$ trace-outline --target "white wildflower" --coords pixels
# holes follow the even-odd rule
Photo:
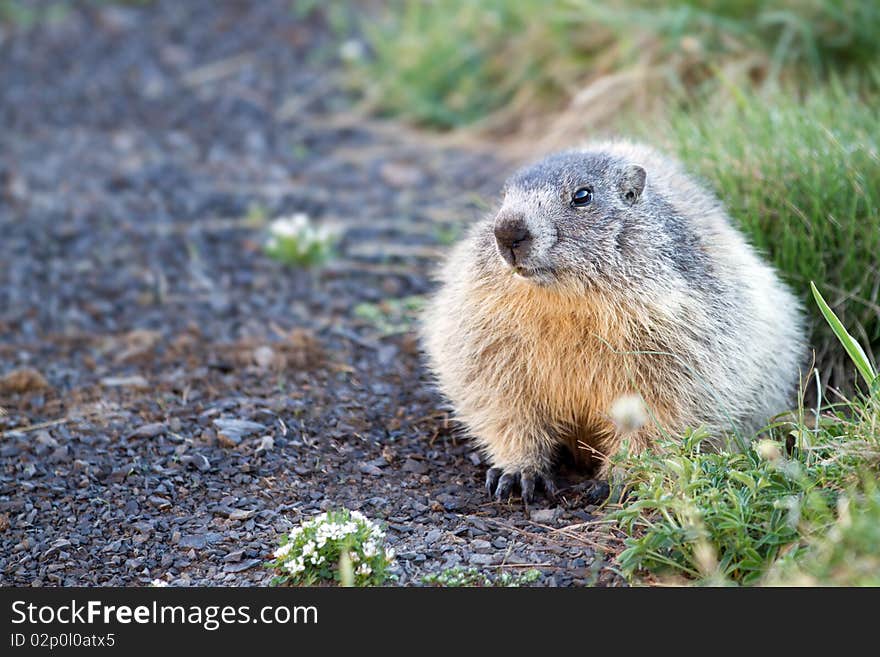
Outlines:
[[[619,430],[625,433],[629,433],[637,430],[646,424],[648,418],[644,403],[639,395],[633,394],[627,394],[616,399],[613,403],[610,409],[610,415],[612,420]]]
[[[353,564],[354,563],[358,563],[360,560],[360,558],[356,551],[350,551],[349,553],[349,557]]]
[[[301,235],[310,228],[310,221],[308,216],[304,213],[298,213],[288,217],[281,217],[274,220],[269,226],[269,230],[272,235],[281,238],[293,238]]]
[[[285,567],[291,574],[295,575],[305,570],[305,566],[303,558],[299,556],[299,558],[290,560],[285,566]]]
[[[290,542],[289,542],[276,549],[273,554],[273,557],[277,559],[285,557],[291,550],[294,545]]]
[[[306,557],[312,554],[316,551],[315,548],[315,543],[312,541],[307,541],[303,546],[301,552],[304,557]]]
[[[366,50],[362,41],[355,39],[350,39],[344,42],[343,42],[339,49],[340,58],[349,62],[360,60],[365,56]]]
[[[357,575],[364,575],[364,576],[372,574],[372,568],[365,562],[360,565],[355,571]]]
[[[757,453],[764,459],[772,462],[776,462],[781,458],[782,454],[777,443],[767,439],[765,439],[758,442],[755,447]]]
[[[385,553],[385,558],[386,562],[391,562],[394,558],[395,557],[395,553],[394,549],[389,547],[390,548],[386,548]]]
[[[376,556],[379,552],[376,543],[372,541],[367,541],[363,548],[364,556],[369,559]]]

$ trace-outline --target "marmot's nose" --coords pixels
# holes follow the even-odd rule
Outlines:
[[[497,220],[494,227],[494,234],[501,254],[509,264],[514,265],[518,261],[522,261],[529,253],[532,243],[532,236],[527,227],[524,220],[520,217]]]

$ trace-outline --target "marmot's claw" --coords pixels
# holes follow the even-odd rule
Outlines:
[[[497,467],[491,467],[487,472],[485,485],[488,493],[490,496],[494,496],[499,479],[504,469]]]
[[[535,482],[536,478],[534,474],[526,472],[522,472],[520,476],[521,496],[524,504],[527,506],[534,500]]]
[[[496,501],[506,501],[511,495],[515,486],[519,487],[523,503],[527,506],[534,501],[536,487],[540,486],[550,501],[555,501],[558,491],[553,479],[549,476],[527,471],[504,472],[502,468],[493,467],[487,472],[486,481],[486,486],[489,493]]]
[[[495,499],[498,501],[504,501],[509,498],[513,490],[515,484],[519,478],[519,473],[504,472],[500,478],[495,493]]]
[[[540,478],[545,495],[550,501],[555,502],[557,499],[559,492],[554,480],[548,476],[541,476]]]

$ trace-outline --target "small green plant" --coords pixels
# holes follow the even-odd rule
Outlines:
[[[266,224],[268,217],[266,208],[262,205],[258,203],[250,203],[244,218],[244,223],[251,228],[261,228]]]
[[[880,586],[880,491],[874,478],[867,478],[863,486],[864,490],[861,494],[843,496],[838,500],[836,521],[803,552],[796,558],[789,556],[782,558],[771,570],[764,582],[771,585],[797,585]]]
[[[833,493],[819,484],[835,477],[829,470],[833,467],[816,461],[811,467],[784,456],[784,445],[773,441],[762,442],[741,453],[705,453],[702,448],[706,433],[693,432],[680,442],[672,440],[663,443],[657,450],[636,455],[620,454],[615,459],[626,470],[631,492],[624,506],[610,515],[630,537],[618,559],[625,573],[632,575],[639,569],[683,575],[696,579],[727,580],[746,584],[757,582],[783,550],[798,549],[800,523],[820,523],[828,520]]]
[[[386,299],[376,304],[372,303],[361,303],[355,306],[354,311],[355,316],[370,323],[384,336],[404,333],[410,330],[416,320],[419,310],[423,307],[424,297],[416,295],[395,299]]]
[[[876,479],[880,456],[880,394],[876,394],[876,372],[859,344],[851,337],[813,285],[813,293],[820,310],[866,380],[874,389],[870,395],[836,406],[808,423],[801,409],[797,421],[777,423],[769,428],[774,439],[759,440],[740,453],[704,452],[702,446],[707,436],[703,431],[688,432],[682,439],[667,438],[654,451],[633,455],[624,450],[612,459],[626,474],[630,495],[624,506],[610,514],[629,536],[618,561],[630,577],[641,571],[672,573],[711,583],[785,583],[810,582],[824,584],[870,583],[877,580],[871,573],[878,561],[876,531],[880,505]]]
[[[451,567],[437,573],[432,573],[422,577],[422,584],[438,587],[517,587],[534,583],[541,577],[541,571],[536,569],[530,569],[520,573],[512,573],[508,571],[504,571],[494,576],[475,568]]]
[[[281,539],[279,548],[273,553],[273,560],[266,564],[279,573],[272,581],[273,584],[312,585],[329,582],[337,582],[349,586],[380,586],[390,577],[387,570],[394,560],[393,549],[385,547],[384,531],[375,523],[359,512],[340,509],[323,513],[295,527]]]
[[[444,246],[450,246],[457,242],[462,236],[464,232],[464,227],[460,224],[451,223],[453,224],[436,224],[433,231],[435,240]]]
[[[327,226],[315,226],[306,214],[300,213],[289,217],[275,219],[269,226],[269,235],[264,247],[267,255],[287,265],[303,267],[318,266],[330,260],[334,254],[334,248],[338,240],[338,235]]]

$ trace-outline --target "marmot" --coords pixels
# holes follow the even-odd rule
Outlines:
[[[517,486],[526,504],[533,499],[536,483],[554,496],[553,468],[559,447],[567,447],[584,466],[597,456],[601,464],[628,438],[633,449],[645,449],[661,433],[705,426],[717,437],[752,434],[793,404],[806,351],[803,312],[798,300],[734,227],[717,199],[685,173],[677,162],[644,145],[615,140],[555,154],[514,174],[506,184],[498,213],[477,223],[452,251],[440,273],[440,289],[429,299],[421,320],[421,339],[442,392],[452,401],[456,414],[491,461],[485,485],[497,499],[507,498]],[[609,413],[616,399],[637,394],[645,405],[647,422],[631,432],[614,423]]]

